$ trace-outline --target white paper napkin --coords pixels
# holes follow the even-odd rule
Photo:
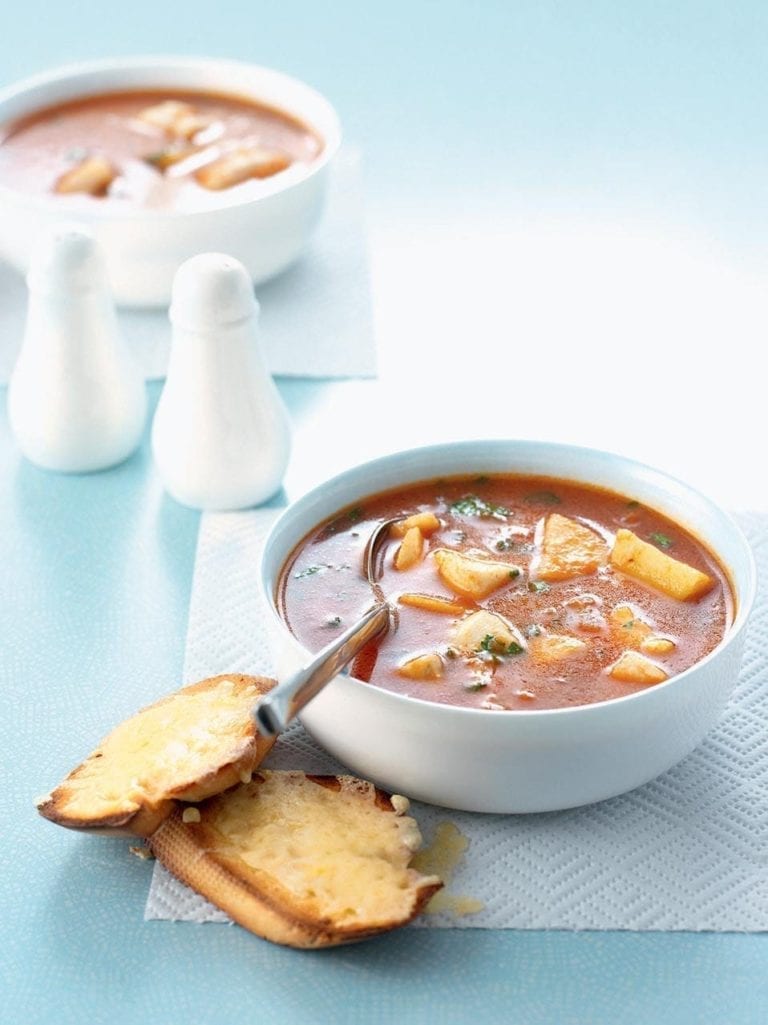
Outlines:
[[[427,843],[439,822],[452,821],[470,841],[464,861],[451,883],[449,892],[483,901],[484,911],[458,920],[446,914],[422,917],[417,926],[541,929],[606,929],[758,932],[768,930],[768,659],[768,517],[745,513],[740,519],[757,556],[761,588],[749,630],[745,658],[737,688],[719,725],[693,754],[660,778],[633,792],[590,807],[563,812],[523,816],[483,816],[412,804]],[[199,539],[188,634],[185,679],[189,681],[225,671],[263,671],[269,668],[269,653],[256,584],[261,544],[276,512],[259,509],[253,512],[204,516]],[[227,917],[156,866],[144,917],[227,922]],[[334,773],[341,769],[298,726],[282,737],[266,765]]]
[[[341,150],[332,167],[327,207],[315,237],[299,262],[279,277],[256,288],[261,307],[261,335],[271,372],[276,375],[329,378],[342,377],[374,377],[376,370],[367,250],[362,197],[362,171],[359,151],[351,146]],[[170,342],[170,328],[166,310],[120,310],[119,324],[147,380],[164,377]],[[26,289],[21,276],[7,265],[0,262],[0,385],[8,382],[23,335],[26,305]]]

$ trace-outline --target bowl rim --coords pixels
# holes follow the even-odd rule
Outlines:
[[[495,438],[439,443],[400,450],[363,461],[345,469],[310,489],[283,509],[272,525],[263,543],[259,574],[261,597],[266,601],[271,616],[284,638],[308,660],[314,655],[291,631],[279,612],[274,588],[277,582],[267,579],[266,556],[288,521],[312,503],[323,491],[355,479],[357,475],[367,473],[373,481],[377,469],[413,457],[422,459],[450,449],[460,457],[462,452],[481,446],[499,449],[506,446],[615,460],[642,480],[642,474],[648,474],[671,485],[682,489],[718,516],[729,529],[744,558],[746,569],[743,593],[736,594],[735,581],[723,557],[714,545],[706,544],[729,577],[736,607],[736,615],[718,644],[702,659],[663,682],[623,696],[586,704],[544,709],[507,709],[497,714],[484,709],[435,702],[373,686],[345,672],[329,684],[342,683],[357,689],[365,687],[379,701],[406,709],[414,707],[433,716],[452,718],[458,716],[498,723],[509,722],[530,724],[567,717],[598,716],[631,702],[657,700],[669,690],[680,688],[691,675],[710,663],[735,642],[746,627],[756,596],[757,576],[754,554],[743,531],[730,514],[702,492],[676,477],[653,466],[608,450],[533,439]],[[359,499],[378,494],[391,488],[360,490]],[[577,476],[564,475],[560,479],[581,483],[588,483]],[[404,485],[428,479],[427,476],[404,480]],[[539,476],[557,478],[543,471]],[[670,513],[657,510],[672,520]],[[696,537],[695,530],[685,528]],[[283,557],[279,570],[286,564]]]
[[[0,89],[0,127],[6,123],[3,113],[4,105],[38,88],[54,87],[58,84],[83,79],[84,91],[73,97],[94,95],[107,90],[104,86],[90,93],[84,89],[88,78],[111,73],[119,76],[123,73],[147,70],[147,88],[153,88],[152,73],[168,69],[181,72],[204,69],[224,74],[255,73],[270,79],[275,83],[301,92],[324,110],[329,122],[322,130],[288,106],[275,108],[298,118],[319,134],[324,144],[321,153],[310,163],[290,174],[291,168],[287,169],[288,178],[278,174],[257,196],[226,201],[197,210],[155,209],[138,207],[133,210],[118,210],[103,208],[81,211],[62,211],[54,197],[23,192],[0,182],[0,200],[43,213],[76,220],[120,222],[144,219],[154,222],[169,220],[203,218],[217,215],[224,210],[236,210],[253,205],[300,185],[316,175],[330,163],[341,145],[342,133],[339,116],[335,108],[324,95],[300,79],[268,66],[234,59],[203,56],[166,54],[107,57],[59,65],[19,79]],[[33,109],[43,109],[56,103],[55,97]],[[190,83],[189,91],[205,92]],[[222,92],[225,96],[229,91],[222,85]],[[116,81],[114,91],[120,91]]]

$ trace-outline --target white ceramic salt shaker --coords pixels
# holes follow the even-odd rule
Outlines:
[[[39,467],[60,472],[80,473],[101,470],[124,461],[141,441],[146,414],[146,391],[143,377],[120,337],[103,261],[94,239],[75,226],[61,226],[42,239],[33,254],[27,279],[29,293],[27,319],[22,347],[8,385],[8,412],[11,429],[23,454]]]
[[[258,306],[249,274],[238,260],[223,254],[207,253],[189,259],[177,271],[173,285],[170,315],[173,326],[173,338],[166,382],[158,404],[152,431],[152,444],[157,465],[166,490],[180,503],[205,510],[233,510],[261,504],[280,488],[290,453],[290,430],[287,412],[268,370],[257,334]]]

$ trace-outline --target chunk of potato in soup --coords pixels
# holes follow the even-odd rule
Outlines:
[[[105,204],[121,209],[134,208],[193,210],[222,204],[222,197],[249,199],[264,191],[267,180],[295,164],[309,165],[323,150],[323,140],[309,127],[290,115],[243,97],[193,92],[150,91],[119,92],[83,97],[36,112],[0,128],[0,183],[24,193],[53,196],[65,207],[75,211]]]
[[[299,544],[283,568],[277,591],[278,606],[292,632],[312,651],[320,649],[371,606],[372,594],[360,567],[365,543],[379,522],[396,517],[421,517],[392,532],[381,581],[382,592],[398,607],[398,628],[367,648],[353,666],[354,675],[377,686],[424,700],[496,711],[560,708],[619,698],[659,684],[701,660],[719,643],[733,618],[734,602],[726,573],[706,546],[674,522],[628,497],[567,481],[516,476],[484,476],[423,482],[373,496],[318,527]],[[613,556],[618,534],[620,551],[652,548],[654,574],[641,573],[633,563],[625,572]],[[401,564],[402,539],[420,523],[430,523],[430,531],[421,531],[418,559]],[[681,577],[696,579],[696,589],[690,592],[677,586]]]

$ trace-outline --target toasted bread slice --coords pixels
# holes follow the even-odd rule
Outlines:
[[[156,857],[173,873],[254,933],[275,943],[304,948],[328,947],[358,941],[411,922],[442,884],[438,876],[424,876],[408,866],[422,840],[415,820],[405,816],[409,803],[404,797],[389,797],[370,783],[348,776],[311,776],[299,771],[258,771],[250,782],[208,800],[189,813],[178,808],[148,841]]]
[[[247,779],[272,746],[273,738],[260,737],[250,713],[259,696],[275,685],[273,680],[235,674],[214,677],[184,688],[147,707],[117,727],[84,762],[74,769],[52,793],[38,801],[38,812],[55,823],[74,829],[148,837],[173,810],[177,801],[199,801]]]

